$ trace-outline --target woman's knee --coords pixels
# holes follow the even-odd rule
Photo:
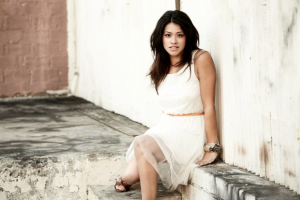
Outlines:
[[[147,141],[145,136],[143,135],[139,135],[141,136],[137,136],[135,139],[134,144],[134,150],[137,152],[141,152],[141,146],[145,147],[147,145]]]
[[[147,135],[141,135],[136,137],[134,146],[138,146],[138,147],[142,146],[146,146],[148,142],[147,136],[148,137]]]
[[[139,140],[140,136],[137,136],[134,141],[134,149],[135,153],[139,151],[140,151],[140,146],[139,142],[140,138]]]

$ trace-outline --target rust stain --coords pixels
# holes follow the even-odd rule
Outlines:
[[[244,156],[246,153],[244,146],[238,146],[238,153]]]
[[[262,145],[259,149],[260,162],[263,163],[264,159],[264,151]]]
[[[262,143],[264,144],[260,147],[259,152],[260,157],[260,161],[265,163],[266,166],[269,162],[269,156],[267,147],[267,143]]]
[[[269,156],[268,152],[267,145],[265,142],[263,146],[264,150],[264,159],[266,164],[270,163],[269,162]]]
[[[245,148],[243,146],[241,150],[243,156],[244,155],[246,154]]]
[[[284,173],[289,175],[290,176],[295,177],[295,174],[290,170],[286,169],[285,168]]]
[[[298,142],[300,142],[300,127],[296,129],[296,137]]]

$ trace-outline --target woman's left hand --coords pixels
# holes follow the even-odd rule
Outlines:
[[[205,153],[202,159],[196,163],[194,163],[201,166],[206,165],[211,163],[217,158],[218,154],[217,152],[207,151],[205,151]]]

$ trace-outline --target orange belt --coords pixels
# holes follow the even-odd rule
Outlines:
[[[205,113],[203,112],[201,113],[197,113],[183,114],[168,114],[166,115],[175,116],[189,116],[202,115]],[[163,111],[162,111],[163,113],[165,112]]]

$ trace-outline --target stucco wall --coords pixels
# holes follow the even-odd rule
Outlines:
[[[299,30],[300,20],[300,1],[285,1],[281,0],[271,1],[263,0],[249,1],[233,1],[229,0],[221,1],[213,0],[209,1],[199,0],[195,1],[181,0],[181,7],[183,11],[189,14],[199,31],[201,40],[201,47],[211,52],[216,65],[218,77],[217,90],[217,99],[218,121],[221,142],[224,148],[223,157],[226,163],[232,164],[246,169],[277,183],[284,185],[300,193],[300,63],[300,34]]]
[[[39,93],[43,93],[47,90],[54,90],[63,89],[68,86],[68,65],[67,42],[67,16],[66,1],[56,0],[47,1],[31,0],[2,0],[0,3],[0,97],[17,96],[36,95]]]
[[[157,98],[156,93],[150,85],[150,77],[145,77],[153,61],[152,54],[150,50],[150,36],[155,27],[157,21],[166,10],[175,10],[175,1],[163,0],[147,1],[124,0],[120,1],[114,0],[110,1],[98,0],[92,0],[90,1],[76,1],[75,5],[71,1],[69,7],[71,13],[75,9],[75,25],[76,57],[70,61],[76,63],[73,68],[70,68],[70,87],[73,94],[88,100],[106,109],[129,117],[133,120],[140,122],[148,126],[156,124],[161,113]],[[71,25],[70,30],[74,29]],[[72,36],[68,39],[72,40]]]

